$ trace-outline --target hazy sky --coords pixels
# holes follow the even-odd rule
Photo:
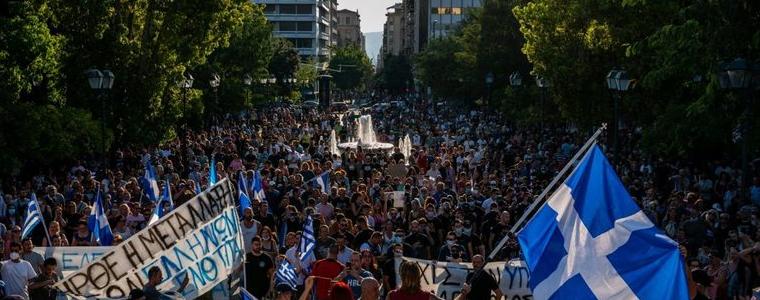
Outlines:
[[[397,2],[402,2],[399,0],[338,0],[338,9],[358,10],[361,18],[361,28],[362,32],[379,32],[383,31],[383,26],[385,19],[386,8],[391,6]]]

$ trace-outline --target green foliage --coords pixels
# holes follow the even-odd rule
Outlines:
[[[272,55],[271,31],[261,7],[244,0],[188,1],[122,0],[94,1],[90,0],[35,0],[10,2],[10,17],[0,19],[0,76],[6,79],[0,85],[0,111],[14,121],[0,133],[4,158],[18,167],[32,160],[41,165],[100,151],[100,128],[91,115],[107,126],[108,144],[153,144],[174,136],[175,127],[182,120],[201,118],[184,118],[186,113],[193,117],[202,115],[207,109],[211,92],[207,85],[210,72],[222,73],[223,81],[219,96],[231,99],[218,106],[210,107],[220,112],[238,110],[249,105],[251,96],[241,82],[243,74],[264,74]],[[101,98],[89,88],[83,71],[92,67],[112,70],[116,77],[112,90]],[[177,81],[188,70],[196,77],[194,89],[184,92],[177,85]],[[38,138],[55,141],[55,145],[40,145]],[[105,118],[101,117],[101,107],[105,107]]]
[[[383,60],[383,67],[379,77],[380,86],[389,91],[390,93],[395,94],[403,93],[408,88],[410,88],[413,81],[412,68],[411,64],[407,56],[401,55],[397,56],[391,55],[387,55]]]
[[[364,51],[355,45],[351,45],[337,49],[329,64],[331,69],[339,71],[332,73],[334,82],[337,88],[342,90],[357,89],[361,89],[366,87],[366,83],[369,79],[373,70],[371,61]]]
[[[291,91],[291,87],[284,80],[288,78],[295,78],[300,68],[300,58],[297,51],[290,42],[284,39],[275,39],[273,46],[273,55],[269,64],[269,71],[277,80],[277,84],[278,90],[277,95],[282,96],[288,96]]]
[[[715,73],[721,62],[740,56],[753,60],[759,59],[757,38],[760,25],[760,3],[751,0],[689,1],[604,0],[578,1],[540,0],[522,4],[514,9],[526,42],[522,50],[533,65],[533,72],[548,77],[555,86],[550,89],[562,115],[587,126],[611,119],[611,96],[607,93],[604,81],[607,72],[614,67],[625,67],[631,76],[638,79],[634,90],[627,92],[621,107],[622,118],[644,128],[646,147],[657,153],[675,155],[716,155],[731,147],[731,134],[746,106],[743,95],[718,90]],[[703,151],[707,143],[714,151]],[[697,83],[693,78],[702,78]],[[760,135],[755,131],[755,140]]]

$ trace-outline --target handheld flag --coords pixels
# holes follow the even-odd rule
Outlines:
[[[196,195],[201,193],[202,192],[201,189],[200,184],[196,181],[195,183],[194,181],[194,186]]]
[[[171,193],[171,190],[168,182],[165,182],[162,194],[160,200],[156,204],[153,214],[150,219],[148,223],[150,225],[157,221],[162,217],[169,211],[173,210],[174,206]],[[164,207],[164,203],[169,203],[169,209],[167,212]]]
[[[32,232],[35,227],[44,221],[39,206],[36,195],[33,192],[31,195],[31,200],[28,205],[27,211],[21,234],[21,240],[26,239]]]
[[[209,170],[209,187],[215,185],[217,181],[216,163],[215,158],[212,158]]]
[[[143,182],[143,187],[144,191],[148,196],[149,199],[153,202],[159,201],[159,189],[156,177],[156,172],[150,161],[146,161],[145,165],[145,169],[142,182]]]
[[[654,225],[632,199],[598,146],[594,145],[588,152],[575,170],[538,211],[519,234],[518,238],[530,272],[529,284],[536,299],[548,299],[554,297],[578,299],[689,299],[683,261],[677,244]]]
[[[242,171],[238,173],[238,186],[240,217],[242,217],[246,208],[252,207],[251,201],[246,192],[247,191],[246,180],[244,173]]]
[[[252,188],[253,194],[253,198],[257,200],[263,201],[266,200],[266,197],[263,186],[260,172],[256,171],[252,180],[251,186]]]
[[[313,223],[311,216],[308,216],[305,222],[299,245],[300,259],[302,266],[308,266],[311,261],[315,260],[314,251],[315,244],[316,242],[314,234]]]
[[[295,271],[295,267],[285,258],[281,263],[275,275],[275,287],[279,284],[286,284],[290,286],[294,290],[296,289],[297,281],[297,276]]]
[[[257,298],[251,294],[245,289],[244,288],[240,288],[240,292],[242,300],[258,300],[258,298]]]
[[[88,220],[88,227],[96,241],[102,246],[112,246],[113,236],[112,232],[103,208],[101,191],[99,189]]]
[[[323,173],[316,178],[316,183],[321,187],[321,191],[326,194],[330,194],[330,182],[329,171]]]

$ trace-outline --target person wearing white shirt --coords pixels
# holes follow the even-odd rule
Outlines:
[[[313,255],[308,256],[302,264],[300,257],[299,247],[299,243],[296,243],[290,248],[285,253],[286,257],[291,264],[295,267],[298,274],[297,285],[302,286],[310,270],[307,270],[315,260],[315,256]],[[301,235],[296,235],[297,240],[300,241]]]
[[[21,244],[17,242],[13,242],[10,246],[10,259],[2,262],[2,266],[0,268],[0,275],[5,283],[5,289],[6,295],[17,295],[22,297],[26,300],[30,300],[28,289],[28,285],[29,281],[37,276],[36,272],[30,263],[22,259],[20,254]]]

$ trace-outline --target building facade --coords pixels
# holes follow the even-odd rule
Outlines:
[[[467,15],[469,11],[482,6],[482,0],[427,0],[428,7],[425,13],[428,14],[427,21],[428,28],[427,34],[428,38],[445,37],[458,27]]]
[[[386,15],[386,21],[384,25],[382,53],[384,55],[401,55],[404,43],[406,22],[405,22],[403,6],[400,2],[394,5],[395,6],[388,7]]]
[[[337,10],[337,18],[338,22],[337,29],[338,32],[337,47],[345,47],[351,45],[358,47],[364,51],[365,49],[365,38],[361,31],[360,22],[360,15],[358,11],[353,11],[345,9]]]
[[[265,5],[264,11],[267,18],[273,26],[273,35],[283,38],[291,42],[298,51],[300,56],[305,59],[312,58],[321,62],[328,61],[332,54],[331,49],[337,45],[338,31],[337,0],[253,0],[253,3]]]

